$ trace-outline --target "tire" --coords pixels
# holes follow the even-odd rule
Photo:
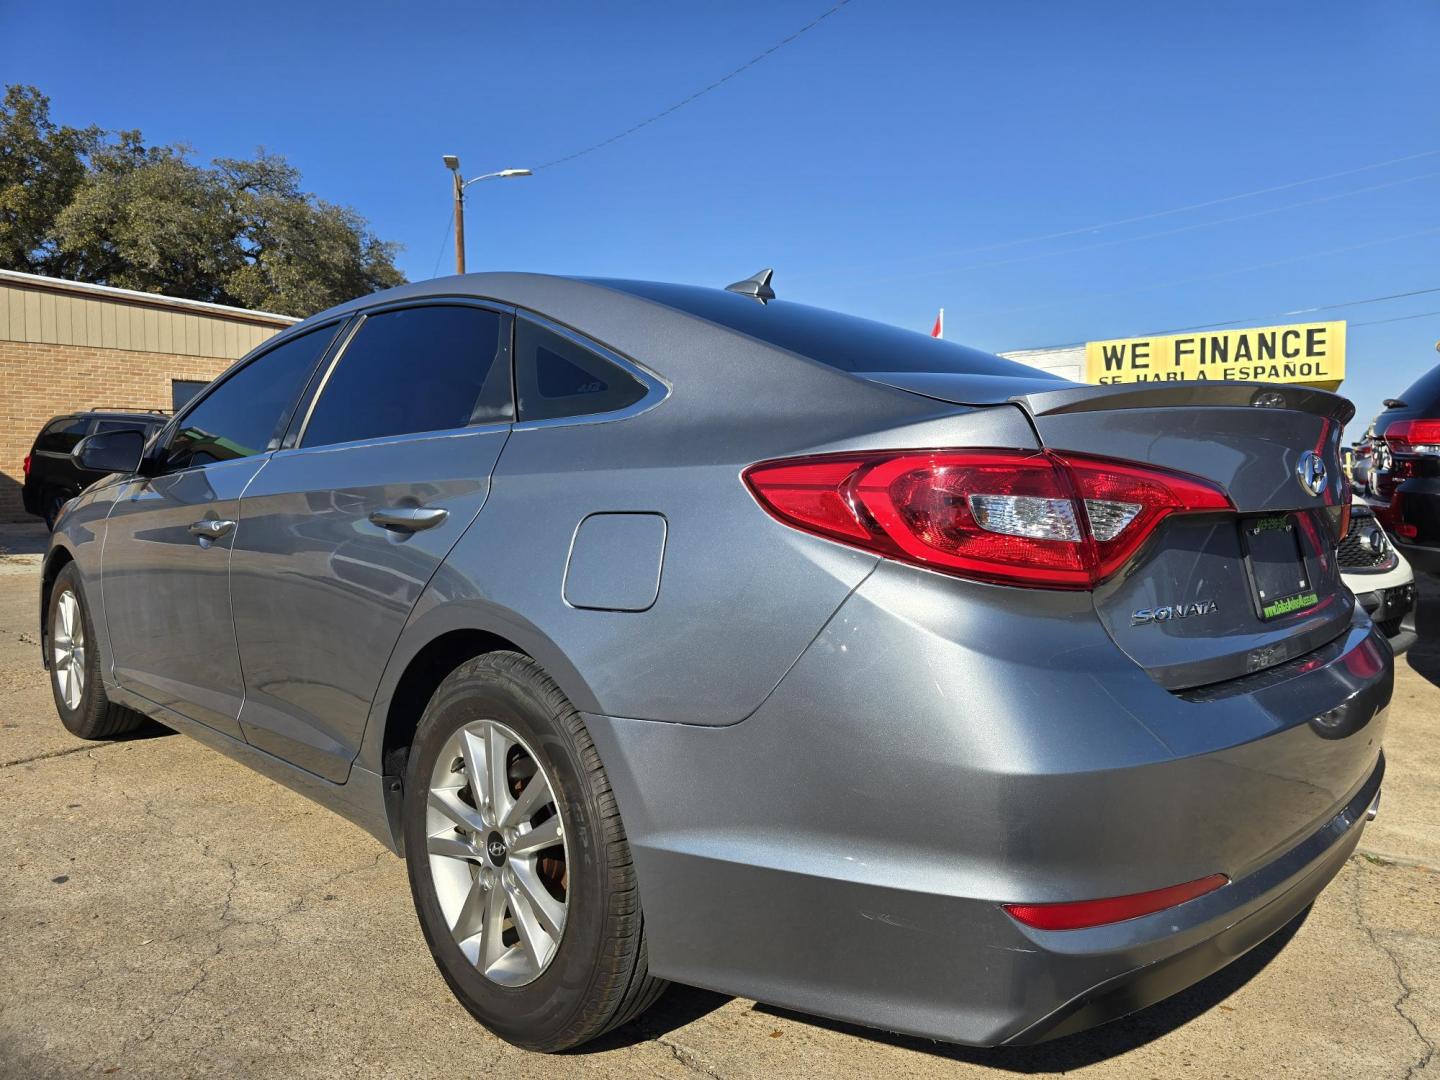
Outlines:
[[[630,850],[608,780],[581,717],[554,682],[528,656],[499,651],[468,660],[447,677],[433,695],[418,726],[406,768],[403,799],[403,829],[409,878],[421,928],[436,964],[455,996],[479,1022],[509,1043],[549,1053],[575,1047],[637,1017],[657,999],[668,984],[649,975],[643,918]],[[472,787],[472,775],[487,775],[481,749],[501,745],[505,752],[483,757],[504,762],[503,795],[492,804]],[[501,837],[500,810],[512,803],[541,809]],[[523,854],[527,834],[545,829],[550,846],[542,853]],[[542,909],[560,929],[557,938],[536,922]],[[538,880],[551,901],[530,902]],[[543,778],[549,784],[531,802],[532,785]],[[517,900],[530,917],[516,919]],[[492,792],[503,786],[482,781],[481,788]],[[522,939],[519,929],[539,925]],[[559,840],[551,820],[558,812]]]
[[[108,701],[102,682],[99,651],[94,646],[96,639],[78,568],[71,562],[61,570],[52,589],[47,614],[47,647],[52,692],[62,724],[69,732],[83,739],[96,740],[108,739],[135,730],[145,722],[143,715]],[[79,674],[78,694],[72,681]]]
[[[60,513],[69,498],[62,492],[53,490],[46,493],[43,504],[44,518],[48,531],[53,532]]]

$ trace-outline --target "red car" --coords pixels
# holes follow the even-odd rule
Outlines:
[[[1414,570],[1440,576],[1440,365],[1413,384],[1399,399],[1390,399],[1374,422],[1376,445],[1369,486],[1377,514]]]

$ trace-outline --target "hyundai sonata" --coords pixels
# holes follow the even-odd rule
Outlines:
[[[774,298],[768,272],[726,288],[488,273],[405,286],[324,312],[280,334],[236,364],[144,445],[134,431],[93,435],[75,448],[80,464],[112,473],[67,506],[43,566],[42,643],[61,720],[77,736],[115,737],[149,716],[218,748],[358,822],[405,858],[420,924],[442,976],[479,1021],[514,1044],[550,1051],[577,1045],[635,1017],[673,980],[885,1029],[971,1044],[1031,1043],[1098,1023],[1171,994],[1240,955],[1298,915],[1342,867],[1380,793],[1382,726],[1394,679],[1390,647],[1339,580],[1335,551],[1350,508],[1337,450],[1351,404],[1321,390],[1228,383],[1081,386],[954,344]]]

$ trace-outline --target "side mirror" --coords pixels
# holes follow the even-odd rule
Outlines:
[[[81,440],[72,451],[72,458],[78,466],[85,470],[103,473],[134,473],[139,469],[146,440],[142,432],[136,429],[124,429],[95,434]]]

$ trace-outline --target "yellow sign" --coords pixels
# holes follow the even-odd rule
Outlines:
[[[1200,332],[1154,337],[1091,342],[1086,344],[1086,377],[1091,384],[1114,384],[1177,380],[1256,381],[1309,385],[1334,390],[1345,376],[1346,322],[1340,321],[1213,332]]]

